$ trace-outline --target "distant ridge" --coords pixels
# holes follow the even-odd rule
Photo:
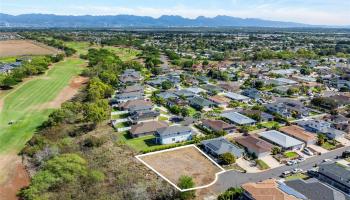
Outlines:
[[[88,15],[80,16],[64,15],[42,14],[27,14],[17,15],[17,16],[0,13],[0,27],[24,27],[51,28],[55,27],[62,28],[74,27],[87,28],[95,28],[132,27],[278,27],[282,28],[299,27],[324,27],[322,26],[317,26],[299,23],[266,20],[253,18],[240,18],[220,15],[212,18],[200,16],[194,19],[185,18],[181,16],[166,15],[156,18],[146,16],[124,15],[116,15],[94,16]]]

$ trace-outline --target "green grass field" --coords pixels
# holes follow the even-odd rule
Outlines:
[[[6,96],[2,97],[3,105],[0,115],[0,153],[5,153],[11,151],[19,152],[23,148],[25,144],[32,136],[36,129],[47,117],[51,111],[50,109],[37,109],[43,104],[49,102],[55,98],[62,89],[68,85],[72,77],[77,75],[82,71],[83,67],[84,61],[76,58],[69,58],[64,61],[55,64],[53,68],[49,70],[46,75],[39,76],[25,83],[6,94]],[[7,125],[11,121],[15,123],[11,125]]]
[[[115,54],[119,56],[121,60],[126,61],[132,60],[132,59],[136,58],[136,56],[140,51],[134,49],[128,48],[119,47],[109,46],[104,46],[103,48],[113,51]],[[90,45],[90,43],[88,42],[66,42],[65,44],[69,47],[73,48],[77,50],[78,54],[85,54],[87,53],[89,48],[96,48],[99,46],[95,45]]]

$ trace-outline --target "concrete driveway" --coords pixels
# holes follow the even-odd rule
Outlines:
[[[309,148],[316,151],[317,152],[321,153],[322,154],[329,152],[329,151],[319,146],[315,145],[308,145],[308,149]]]
[[[245,169],[247,173],[257,173],[262,171],[258,168],[259,167],[254,166],[254,163],[246,160],[247,159],[241,158],[240,158],[236,160],[236,164],[238,164],[241,168]]]
[[[348,139],[344,138],[339,138],[335,140],[339,142],[343,145],[346,146],[350,146],[350,141]]]
[[[272,155],[269,155],[265,156],[259,159],[265,162],[270,168],[271,169],[282,166],[282,164],[274,158],[273,157]]]

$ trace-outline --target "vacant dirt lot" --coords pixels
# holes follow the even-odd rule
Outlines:
[[[175,184],[177,184],[179,179],[182,175],[186,175],[192,177],[195,183],[195,187],[203,186],[212,183],[215,179],[215,174],[222,170],[213,163],[208,159],[199,151],[193,146],[187,147],[169,151],[143,156],[139,158],[152,167],[161,174]]]
[[[21,157],[18,156],[14,154],[9,154],[5,155],[0,155],[0,199],[3,200],[17,200],[16,194],[19,190],[21,188],[29,185],[29,177],[21,161]]]
[[[5,41],[0,41],[0,57],[18,56],[31,55],[45,55],[54,54],[58,52],[57,50],[51,47],[47,46],[43,44],[37,43],[33,41],[25,40],[7,40]]]

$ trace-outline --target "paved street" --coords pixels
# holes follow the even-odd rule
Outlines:
[[[245,183],[250,182],[256,182],[271,178],[277,178],[285,171],[291,171],[295,168],[300,168],[304,170],[311,169],[316,164],[322,163],[323,159],[331,159],[334,161],[336,160],[335,157],[341,155],[344,150],[350,150],[350,147],[345,147],[317,156],[312,157],[303,162],[296,165],[290,166],[286,166],[286,165],[276,168],[264,172],[258,173],[242,173],[234,171],[228,171],[220,175],[218,181],[210,188],[216,192],[223,192],[230,187],[236,187],[240,186]]]

